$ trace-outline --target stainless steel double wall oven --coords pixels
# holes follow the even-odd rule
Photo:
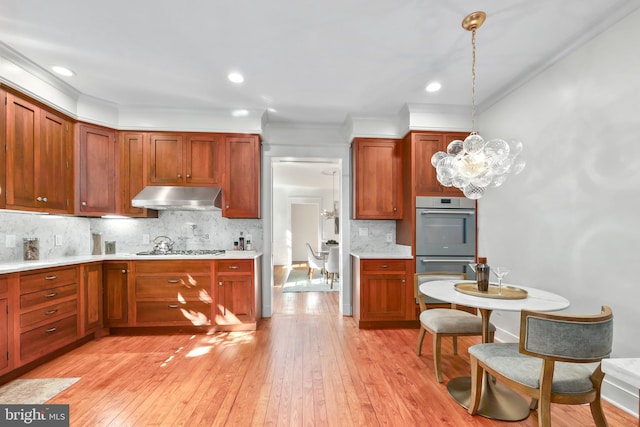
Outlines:
[[[465,273],[469,279],[474,279],[475,275],[468,264],[475,263],[476,251],[476,201],[463,197],[416,197],[416,272],[448,272]]]

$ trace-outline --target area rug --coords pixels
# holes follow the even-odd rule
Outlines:
[[[319,272],[315,271],[310,281],[308,278],[308,271],[305,267],[301,269],[292,269],[289,274],[283,288],[283,292],[330,292],[339,291],[340,287],[340,283],[339,280],[334,280],[333,288],[331,288],[329,281],[323,279]]]
[[[81,379],[79,378],[46,378],[44,379],[18,379],[0,387],[0,404],[43,404]]]

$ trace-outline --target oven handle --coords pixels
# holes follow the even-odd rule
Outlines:
[[[460,259],[422,259],[421,262],[424,263],[432,263],[436,262],[441,263],[459,263],[463,264],[474,263],[476,259],[466,259],[464,260]]]
[[[419,212],[421,215],[432,214],[458,215],[471,215],[475,214],[475,210],[423,210]]]

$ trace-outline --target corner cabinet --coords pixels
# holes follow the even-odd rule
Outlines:
[[[415,314],[413,308],[413,288],[411,268],[412,264],[411,260],[399,259],[361,259],[357,257],[352,257],[354,318],[360,329],[391,327],[406,327],[415,326]]]
[[[82,123],[78,127],[76,139],[77,143],[76,151],[77,161],[77,181],[76,214],[86,216],[98,216],[116,213],[116,167],[117,149],[116,132],[111,129]]]
[[[261,163],[261,150],[260,139],[258,135],[226,135],[224,141],[224,176],[222,188],[222,216],[229,218],[260,218],[260,185]]]
[[[402,201],[403,195],[401,169],[402,161],[402,147],[401,140],[391,139],[356,138],[352,144],[354,199],[354,219],[401,219],[403,215],[403,208]]]
[[[5,145],[6,157],[6,207],[12,209],[39,211],[54,213],[73,213],[73,185],[72,146],[73,124],[61,115],[56,114],[8,92],[5,97],[6,107]]]

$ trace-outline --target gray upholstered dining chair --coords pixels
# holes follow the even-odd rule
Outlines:
[[[597,426],[606,426],[607,422],[601,404],[601,385],[604,375],[601,370],[600,361],[609,356],[612,348],[613,326],[613,316],[610,307],[603,306],[599,315],[565,315],[522,310],[521,315],[519,343],[492,343],[475,345],[469,348],[472,374],[472,389],[468,412],[473,415],[478,412],[484,371],[491,374],[496,380],[533,399],[532,410],[537,406],[539,427],[547,427],[551,425],[550,403],[569,404],[590,404],[591,413]]]
[[[453,351],[454,356],[458,354],[457,341],[457,336],[482,336],[482,319],[474,314],[457,309],[454,303],[448,308],[439,308],[427,309],[426,296],[419,291],[419,285],[427,281],[440,280],[466,280],[466,275],[461,273],[434,272],[436,273],[415,273],[414,278],[414,295],[418,300],[420,308],[419,320],[421,325],[416,349],[416,354],[420,357],[424,338],[427,331],[433,336],[433,346],[434,366],[437,382],[442,383],[441,356],[441,337],[452,337]],[[494,340],[495,326],[490,324],[489,334],[490,342]]]

